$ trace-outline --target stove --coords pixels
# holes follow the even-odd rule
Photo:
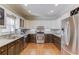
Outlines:
[[[44,43],[45,41],[45,37],[44,32],[40,32],[36,34],[36,43]]]

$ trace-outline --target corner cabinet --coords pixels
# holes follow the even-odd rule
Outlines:
[[[54,35],[53,34],[53,38],[55,46],[60,50],[61,50],[61,38]]]
[[[32,43],[36,43],[36,34],[29,34],[28,37],[29,42]]]

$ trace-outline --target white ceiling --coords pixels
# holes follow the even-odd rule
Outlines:
[[[71,10],[76,6],[78,5],[68,4],[57,4],[59,5],[51,4],[30,4],[26,6],[27,10],[32,12],[29,12],[34,15],[38,16],[42,18],[48,19],[52,19],[52,20],[56,19],[60,17],[64,14]],[[50,11],[54,10],[53,11],[53,12]]]
[[[35,16],[42,18],[40,19],[45,19],[49,20],[50,19],[54,20],[59,18],[60,17],[64,14],[76,7],[79,6],[79,5],[73,4],[58,4],[58,6],[55,6],[55,4],[29,4],[26,6],[23,4],[8,4],[3,6],[7,6],[13,10],[15,11],[12,11],[20,15],[25,18],[32,19],[34,18],[32,17],[37,17]],[[53,12],[52,13],[49,11],[53,10]]]

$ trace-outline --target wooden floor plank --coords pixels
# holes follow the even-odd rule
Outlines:
[[[60,50],[52,43],[39,44],[31,43],[29,43],[27,47],[21,52],[21,55],[59,55],[60,54]]]

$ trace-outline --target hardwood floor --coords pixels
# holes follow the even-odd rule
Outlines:
[[[60,50],[52,43],[39,44],[31,43],[29,43],[27,47],[21,52],[21,55],[59,55],[60,54]]]

